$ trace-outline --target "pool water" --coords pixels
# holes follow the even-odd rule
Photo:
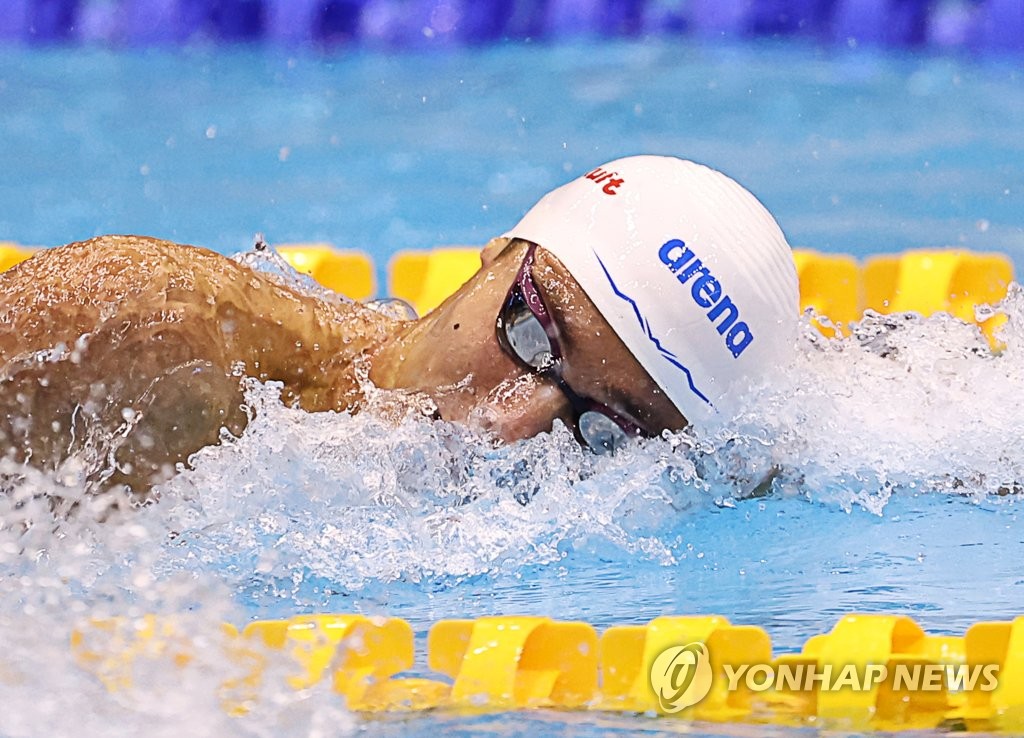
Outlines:
[[[793,365],[780,367],[731,434],[667,435],[608,458],[583,453],[566,429],[500,449],[466,430],[415,416],[305,414],[281,406],[274,385],[250,388],[251,424],[243,436],[206,449],[162,489],[162,501],[121,523],[97,522],[89,509],[73,521],[48,522],[41,493],[81,498],[81,468],[14,479],[0,504],[0,735],[280,735],[536,733],[594,735],[681,731],[757,735],[764,730],[695,726],[641,717],[585,715],[353,718],[327,690],[270,689],[252,715],[228,718],[215,694],[231,668],[211,651],[183,670],[158,661],[129,691],[113,695],[71,661],[68,632],[91,617],[154,612],[174,617],[198,637],[212,638],[218,624],[320,611],[379,613],[406,618],[421,638],[436,619],[506,613],[541,614],[595,624],[642,623],[661,614],[717,613],[768,629],[777,650],[794,650],[850,610],[909,614],[932,633],[960,633],[973,622],[1021,614],[1024,546],[1017,498],[1024,475],[1024,293],[1015,287],[1001,308],[1008,316],[1003,354],[993,357],[974,329],[946,317],[868,318],[848,340],[824,341],[806,322]],[[856,55],[770,45],[729,48],[623,42],[588,46],[511,46],[429,55],[280,56],[255,50],[130,53],[0,50],[0,238],[47,246],[107,232],[139,232],[238,252],[260,231],[272,242],[325,240],[370,252],[381,267],[397,248],[481,243],[507,229],[544,191],[617,155],[641,152],[681,154],[719,167],[749,186],[773,211],[794,244],[857,254],[951,244],[1024,258],[1024,99],[1019,64],[953,58]],[[757,479],[773,465],[781,469],[768,497],[748,497]]]
[[[727,47],[622,42],[579,46],[511,46],[436,54],[320,56],[251,51],[139,52],[0,50],[0,172],[0,236],[43,246],[110,232],[144,232],[233,252],[248,246],[255,230],[276,242],[320,240],[369,251],[381,260],[396,249],[481,243],[505,230],[548,189],[619,155],[664,152],[710,163],[744,183],[776,214],[794,245],[860,254],[919,246],[959,245],[1024,255],[1021,122],[1024,116],[1020,63],[1016,58],[973,63],[967,59],[840,53],[770,44]]]

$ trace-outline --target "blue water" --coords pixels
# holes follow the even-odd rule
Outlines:
[[[777,650],[794,650],[849,611],[906,613],[933,632],[960,633],[972,622],[1022,613],[1024,541],[1014,489],[1024,478],[1024,431],[1018,399],[1024,392],[1024,295],[1016,291],[1002,308],[1010,316],[1004,355],[991,357],[972,328],[948,319],[869,322],[850,340],[823,343],[808,327],[796,360],[763,389],[733,438],[674,436],[647,442],[610,459],[583,454],[565,430],[498,450],[468,431],[417,417],[388,422],[375,413],[309,415],[280,406],[271,387],[251,389],[255,419],[242,437],[205,450],[163,489],[161,503],[116,526],[83,518],[52,525],[34,494],[81,495],[80,469],[23,479],[0,506],[0,735],[274,735],[516,733],[603,735],[676,730],[670,722],[619,716],[416,717],[366,722],[348,715],[330,694],[276,691],[245,719],[227,718],[213,695],[229,670],[213,650],[187,670],[159,662],[129,694],[111,695],[69,659],[67,632],[90,617],[159,612],[201,635],[218,624],[316,611],[383,613],[408,618],[421,638],[438,618],[530,612],[606,625],[644,622],[660,614],[716,613],[768,629]],[[616,155],[641,152],[681,154],[722,168],[759,194],[796,245],[857,254],[943,244],[1002,251],[1024,263],[1024,91],[1018,66],[994,61],[826,52],[769,45],[728,48],[626,42],[572,47],[508,47],[418,55],[293,56],[247,49],[189,54],[0,49],[0,238],[48,246],[107,232],[143,232],[236,253],[260,231],[272,242],[325,240],[370,252],[381,267],[396,249],[482,243],[507,229],[544,191]],[[767,498],[749,499],[747,477],[775,463],[783,470]],[[527,507],[514,502],[516,493],[537,494]]]
[[[663,43],[546,47],[508,47],[436,54],[323,56],[238,50],[194,54],[0,50],[0,204],[0,237],[48,246],[107,232],[145,232],[232,252],[248,246],[256,230],[273,241],[320,240],[369,251],[381,261],[396,249],[480,243],[505,230],[548,189],[612,157],[641,152],[678,154],[715,165],[752,189],[772,210],[795,245],[859,254],[924,246],[961,245],[1024,256],[1024,238],[1019,215],[1024,207],[1024,94],[1019,63],[839,53],[770,45],[724,48]]]

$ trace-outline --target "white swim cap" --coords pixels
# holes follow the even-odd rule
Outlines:
[[[561,261],[640,364],[690,422],[700,426],[737,412],[737,396],[766,368],[780,363],[792,349],[799,304],[798,283],[791,250],[774,218],[752,194],[724,174],[694,162],[663,156],[635,156],[612,161],[545,195],[506,236],[537,242]]]

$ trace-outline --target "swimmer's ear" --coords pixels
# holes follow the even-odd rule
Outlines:
[[[509,244],[511,239],[504,237],[496,237],[487,243],[483,248],[480,255],[483,268],[489,268]]]

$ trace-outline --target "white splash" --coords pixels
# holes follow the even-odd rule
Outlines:
[[[778,373],[775,384],[755,392],[754,409],[740,420],[737,443],[742,459],[768,458],[783,470],[778,484],[787,491],[814,496],[839,487],[841,504],[859,504],[879,513],[895,487],[980,497],[1020,493],[1024,482],[1024,423],[1020,398],[1024,389],[1024,290],[1014,283],[1005,299],[991,311],[1008,317],[997,337],[1005,346],[994,354],[978,328],[941,313],[925,319],[915,314],[867,315],[845,339],[826,340],[807,324],[795,362]]]

